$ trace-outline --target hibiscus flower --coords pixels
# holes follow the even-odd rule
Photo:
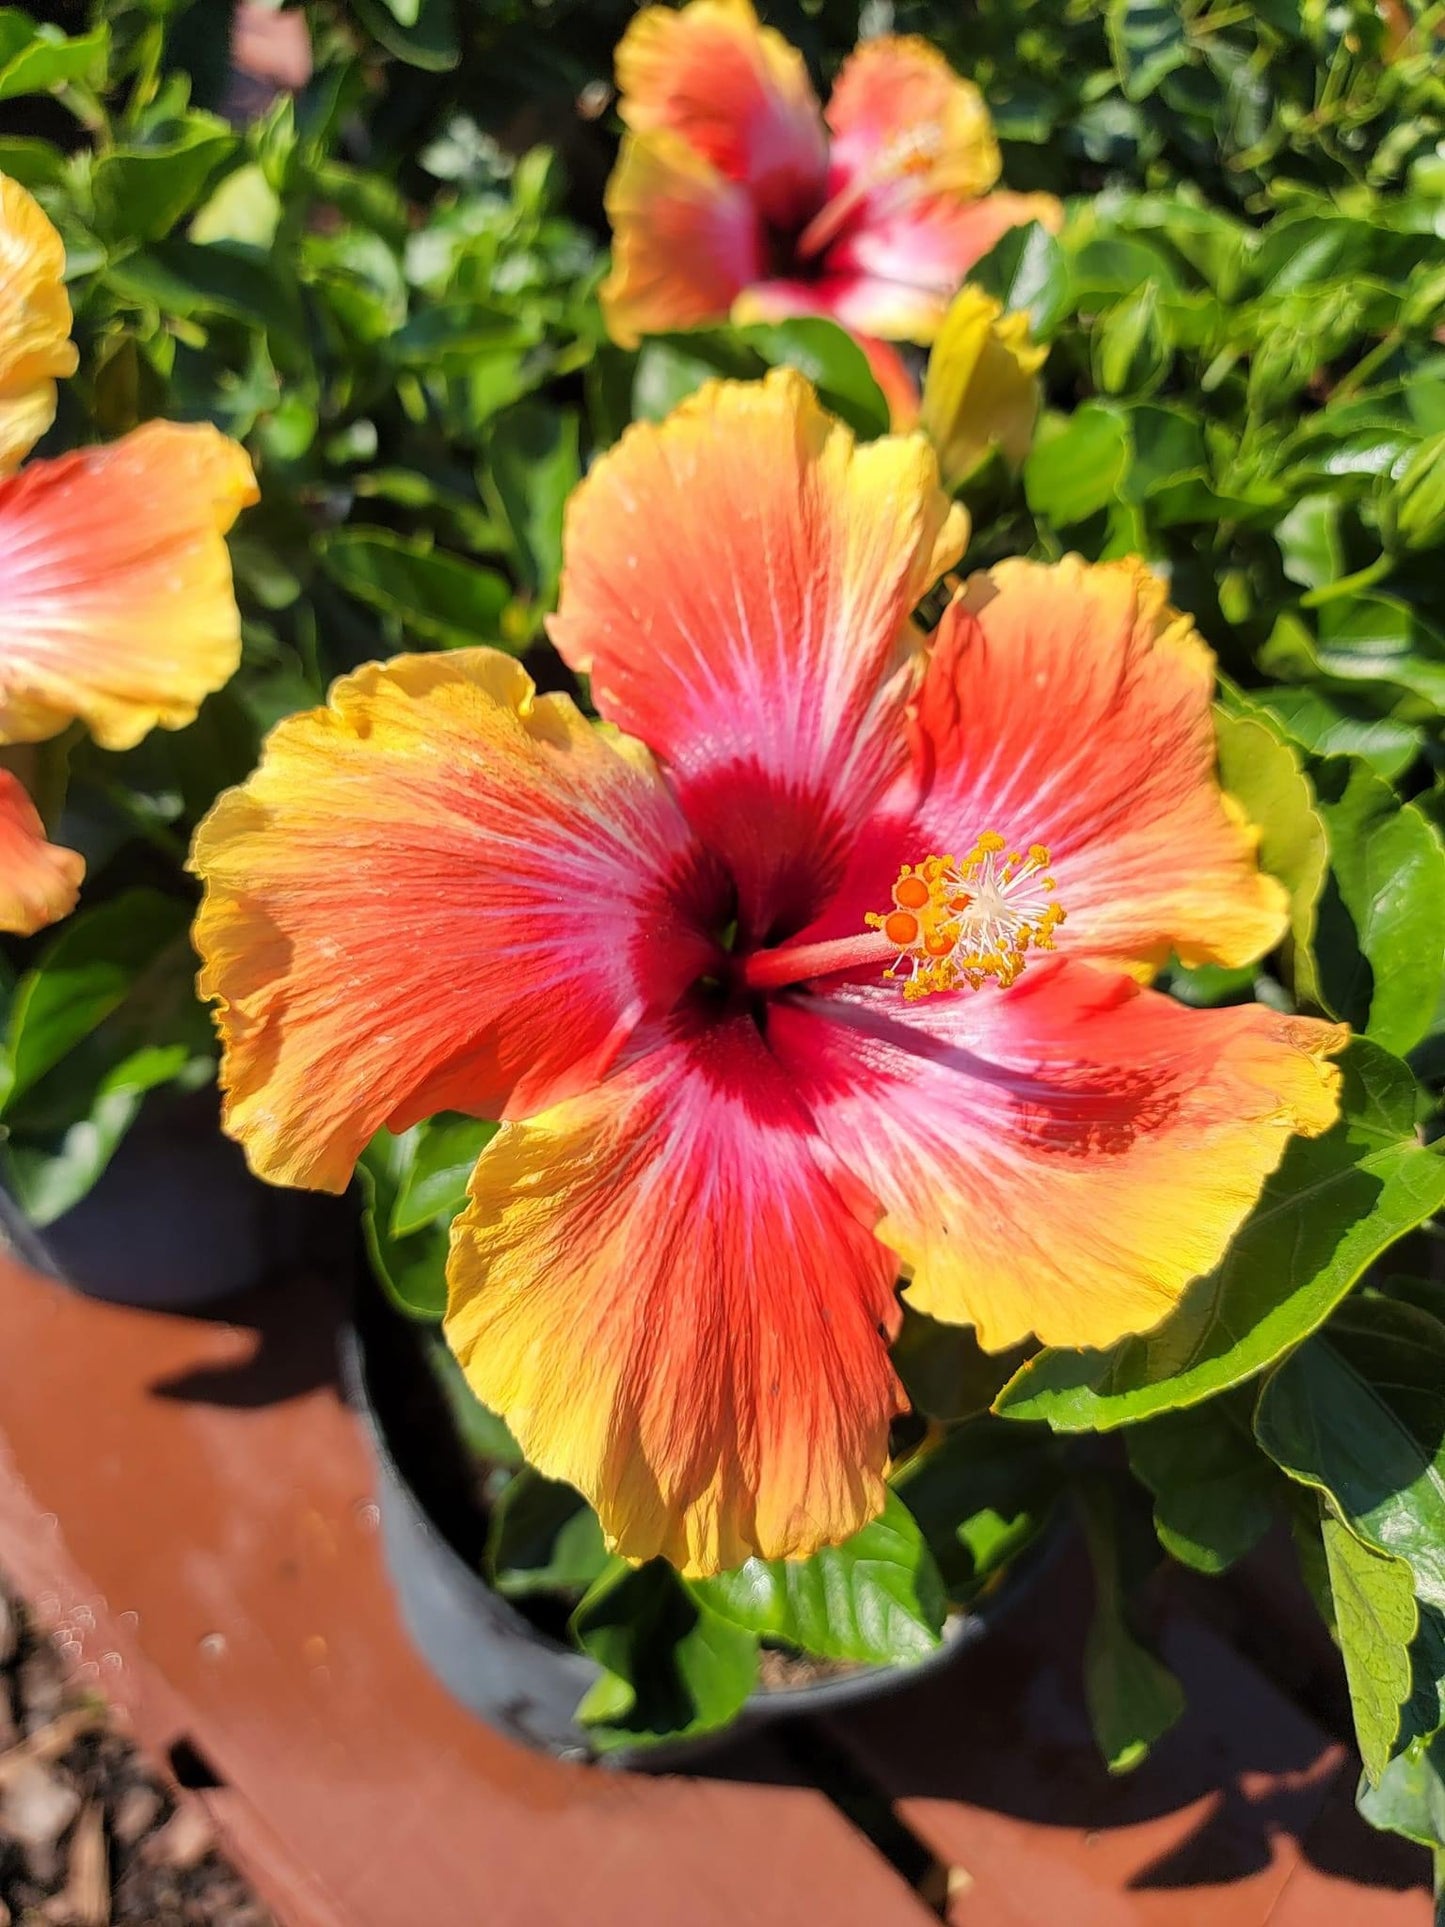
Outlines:
[[[0,744],[31,743],[54,736],[78,718],[105,748],[129,748],[157,724],[176,728],[192,719],[203,697],[227,681],[240,659],[240,628],[224,535],[241,508],[257,497],[245,451],[210,427],[149,423],[111,445],[18,466],[55,418],[57,379],[75,372],[63,241],[31,194],[0,175],[0,589]],[[72,909],[83,867],[78,856],[46,844],[40,820],[15,777],[0,774],[0,929],[27,935]]]
[[[479,1160],[450,1248],[447,1334],[478,1397],[506,1418],[533,1464],[586,1493],[617,1550],[700,1574],[841,1542],[880,1509],[900,1388],[889,1359],[901,1271],[909,1301],[1001,1348],[1031,1333],[1060,1345],[1100,1345],[1155,1325],[1218,1259],[1295,1132],[1319,1133],[1335,1118],[1339,1028],[1257,1006],[1190,1011],[1144,985],[1166,957],[1239,965],[1271,948],[1285,929],[1284,892],[1255,867],[1255,834],[1215,781],[1211,655],[1142,563],[1003,564],[966,584],[928,643],[913,622],[921,596],[960,556],[965,528],[921,434],[857,445],[791,370],[757,384],[709,384],[660,426],[636,425],[594,467],[569,506],[556,647],[590,682],[601,726],[494,649],[399,657],[342,679],[325,707],[280,723],[251,779],[222,798],[196,836],[202,993],[218,1001],[227,1125],[266,1178],[340,1191],[369,1137],[448,1109],[506,1120]]]
[[[613,269],[600,294],[609,332],[625,346],[642,336],[726,320],[769,321],[800,315],[830,316],[859,338],[897,415],[918,404],[913,380],[887,341],[932,342],[958,285],[1008,228],[1037,219],[1057,228],[1063,212],[1053,196],[992,191],[1001,167],[998,148],[982,97],[922,38],[886,36],[862,43],[840,70],[826,111],[817,102],[801,55],[775,31],[760,25],[750,0],[695,0],[680,9],[648,6],[634,18],[616,51],[619,111],[628,129],[606,199],[613,232]]]

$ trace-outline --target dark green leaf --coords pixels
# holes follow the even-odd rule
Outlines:
[[[883,1663],[902,1663],[919,1658],[937,1646],[945,1609],[942,1582],[919,1528],[901,1499],[890,1491],[883,1514],[840,1546],[826,1548],[804,1560],[767,1562],[753,1558],[734,1571],[688,1584],[695,1598],[733,1624],[759,1636],[777,1639],[819,1656]]]
[[[501,617],[510,599],[510,589],[501,575],[382,528],[347,527],[336,531],[319,543],[319,554],[328,574],[354,597],[397,618],[408,634],[452,646],[501,645]]]
[[[454,68],[460,60],[460,49],[452,0],[352,0],[358,18],[388,52],[410,65],[427,71],[442,72]]]
[[[491,480],[513,537],[522,578],[531,593],[549,607],[555,598],[561,568],[563,515],[568,498],[580,479],[579,426],[576,414],[529,400],[507,410],[494,419],[487,441]]]
[[[1431,1315],[1401,1301],[1373,1298],[1347,1304],[1271,1376],[1261,1396],[1255,1424],[1261,1444],[1291,1476],[1327,1492],[1347,1523],[1372,1544],[1407,1561],[1420,1599],[1445,1612],[1445,1328]]]
[[[680,1739],[725,1726],[740,1711],[756,1684],[757,1637],[726,1621],[690,1594],[672,1570],[655,1560],[637,1570],[615,1563],[591,1588],[572,1617],[573,1632],[579,1646],[605,1669],[605,1677],[584,1698],[577,1717],[592,1726],[595,1742],[604,1748]]]
[[[1275,1494],[1282,1481],[1250,1436],[1248,1407],[1229,1395],[1188,1410],[1164,1415],[1124,1431],[1131,1469],[1153,1495],[1155,1527],[1161,1544],[1177,1559],[1196,1570],[1216,1575],[1231,1566],[1263,1537],[1275,1515]]]
[[[902,1326],[892,1348],[893,1362],[916,1409],[937,1420],[955,1422],[985,1413],[1000,1389],[1023,1360],[1018,1349],[1002,1355],[983,1352],[971,1327],[943,1324],[905,1305]]]
[[[648,338],[637,355],[633,379],[633,415],[639,419],[657,421],[668,415],[679,403],[708,380],[716,378],[751,379],[762,373],[765,365],[760,354],[733,335],[702,331]]]
[[[1165,76],[1190,59],[1183,10],[1171,0],[1108,0],[1107,17],[1109,39],[1115,66],[1128,99],[1143,100],[1153,93]]]
[[[858,344],[838,325],[822,317],[799,317],[776,323],[756,324],[738,329],[737,333],[770,367],[785,366],[797,369],[814,385],[825,408],[847,422],[863,438],[873,438],[888,431],[889,407]]]
[[[185,937],[191,913],[185,901],[150,890],[135,890],[92,910],[82,910],[65,923],[19,986],[11,1011],[6,1053],[11,1078],[6,1102],[10,1108],[69,1052],[142,987],[145,976],[167,953],[185,957],[181,967],[188,976],[192,964]]]
[[[1094,1611],[1085,1647],[1085,1695],[1096,1742],[1111,1774],[1127,1773],[1141,1764],[1151,1747],[1176,1723],[1185,1710],[1184,1694],[1176,1678],[1140,1638],[1130,1612],[1128,1583],[1118,1521],[1106,1487],[1092,1480],[1081,1489],[1081,1508],[1095,1581]]]
[[[1005,1423],[989,1417],[951,1428],[942,1438],[926,1444],[896,1474],[897,1489],[921,1529],[953,1601],[969,1602],[1038,1535],[1053,1512],[1063,1484],[1059,1449],[1046,1427]]]
[[[1190,1287],[1178,1308],[1157,1330],[1104,1351],[1047,1350],[1023,1368],[1000,1395],[995,1408],[1011,1417],[1043,1419],[1061,1431],[1103,1430],[1197,1402],[1255,1375],[1320,1325],[1372,1260],[1445,1203],[1445,1159],[1420,1145],[1415,1130],[1416,1084],[1405,1067],[1365,1040],[1354,1041],[1345,1056],[1344,1119],[1320,1140],[1295,1140],[1220,1267]]]
[[[1317,756],[1353,755],[1366,762],[1377,775],[1390,782],[1403,774],[1419,756],[1425,736],[1420,725],[1377,714],[1350,696],[1313,687],[1275,686],[1250,692],[1250,702],[1276,716],[1293,740]]]
[[[486,1553],[488,1578],[507,1597],[522,1597],[541,1592],[584,1592],[602,1573],[610,1561],[597,1515],[574,1488],[545,1478],[526,1467],[508,1483],[492,1506]]]

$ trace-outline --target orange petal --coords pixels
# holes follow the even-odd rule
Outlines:
[[[920,762],[933,776],[916,824],[901,836],[923,854],[966,846],[982,831],[995,830],[1014,848],[1045,845],[1067,920],[1057,936],[1060,951],[1115,961],[1147,976],[1175,951],[1184,963],[1248,964],[1279,942],[1288,916],[1285,890],[1256,867],[1257,834],[1217,785],[1212,714],[1214,660],[1187,617],[1170,608],[1162,584],[1138,558],[1092,566],[1073,556],[1054,566],[1011,560],[973,577],[945,615],[916,712]]]
[[[756,213],[745,189],[729,181],[678,135],[664,129],[651,134],[624,136],[619,160],[607,187],[606,209],[613,231],[612,267],[598,294],[608,334],[623,346],[632,347],[646,334],[680,330],[724,320],[739,292],[761,272]]]
[[[680,9],[649,5],[633,18],[617,50],[618,111],[626,125],[639,134],[670,130],[730,181],[746,184],[759,211],[781,228],[802,224],[821,197],[827,166],[826,140],[819,108],[801,54],[773,29],[761,26],[750,0],[695,0]]]
[[[547,1475],[577,1485],[596,1507],[612,1548],[634,1561],[661,1555],[694,1577],[734,1567],[750,1556],[800,1557],[848,1537],[882,1509],[889,1423],[901,1402],[885,1343],[896,1322],[893,1261],[855,1218],[822,1170],[807,1124],[749,1019],[669,1043],[594,1092],[524,1124],[506,1127],[482,1155],[453,1235],[447,1334],[478,1397],[506,1418],[529,1460]]]
[[[0,768],[0,931],[26,937],[69,914],[76,902],[86,866],[78,853],[48,843],[40,817],[20,781],[12,772]]]
[[[1338,1115],[1338,1072],[1324,1060],[1345,1044],[1346,1029],[1253,1006],[1193,1012],[1115,973],[1057,958],[1033,966],[1012,988],[954,993],[909,1006],[894,990],[860,986],[832,998],[779,1004],[770,1015],[769,1042],[837,1157],[880,1201],[879,1233],[913,1275],[904,1296],[934,1318],[975,1325],[984,1347],[1001,1350],[1030,1336],[1065,1347],[1102,1347],[1159,1323],[1193,1279],[1213,1269],[1281,1158],[1291,1133],[1318,1136]]]
[[[33,197],[14,180],[0,175],[0,475],[14,469],[53,422],[56,404],[55,381],[74,372],[78,356],[69,338],[73,318],[64,285],[65,251],[61,238]]]
[[[227,1129],[244,1144],[254,1169],[276,1182],[343,1190],[362,1146],[384,1122],[396,1130],[440,1109],[525,1112],[590,1084],[653,1007],[666,1011],[710,955],[678,920],[694,865],[687,830],[644,755],[597,732],[564,696],[539,696],[519,663],[481,648],[370,665],[334,685],[329,706],[286,719],[270,736],[256,774],[220,799],[197,833],[192,864],[207,886],[196,928],[201,995],[219,1000]]]
[[[1001,159],[989,115],[976,86],[960,77],[936,48],[920,37],[881,36],[861,43],[840,69],[826,110],[834,173],[852,181],[875,177],[885,191],[900,177],[892,164],[903,143],[914,158],[909,178],[929,193],[972,199],[984,193],[998,177]]]
[[[740,916],[759,934],[778,918],[797,928],[813,914],[825,880],[834,881],[852,830],[868,816],[881,783],[898,764],[903,707],[918,670],[909,611],[961,548],[967,522],[938,490],[935,455],[922,435],[857,445],[849,430],[823,413],[805,379],[782,369],[759,384],[709,383],[659,426],[635,424],[594,467],[568,505],[560,606],[550,634],[569,665],[590,672],[597,707],[661,755],[700,838],[730,863],[741,893]]]
[[[258,497],[245,451],[210,427],[157,423],[138,429],[112,445],[35,463],[0,484],[0,742],[35,741],[53,735],[78,717],[105,748],[129,748],[154,726],[179,727],[192,720],[203,697],[226,682],[240,660],[240,629],[224,535],[241,509]]]

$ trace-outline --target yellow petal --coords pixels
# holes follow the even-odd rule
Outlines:
[[[77,353],[69,338],[72,318],[64,283],[65,254],[62,239],[32,196],[15,181],[0,175],[0,473],[9,473],[24,457],[53,421],[56,403],[55,380],[74,373]]]
[[[969,285],[953,300],[931,353],[923,393],[921,421],[938,451],[942,475],[949,488],[958,488],[996,446],[1013,467],[1021,465],[1031,445],[1039,404],[1038,374],[1048,350],[1031,342],[1026,315],[1004,313],[1000,304],[981,289]]]

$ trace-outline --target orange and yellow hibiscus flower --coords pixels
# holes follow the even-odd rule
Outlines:
[[[614,266],[600,294],[609,332],[626,346],[649,334],[724,320],[777,320],[797,315],[828,315],[861,339],[893,404],[916,396],[897,356],[878,341],[931,342],[959,283],[1008,228],[1037,218],[1057,227],[1062,211],[1053,196],[990,192],[1001,170],[998,148],[982,98],[927,41],[890,35],[866,42],[843,64],[826,110],[820,109],[801,56],[775,31],[760,25],[750,0],[693,0],[679,10],[650,5],[634,18],[617,50],[619,112],[628,129],[606,199],[614,237]]]
[[[240,659],[240,629],[224,536],[240,509],[257,497],[245,451],[210,427],[149,423],[111,445],[18,466],[55,417],[57,380],[76,369],[62,240],[34,199],[14,181],[0,175],[0,592],[0,744],[30,743],[52,737],[78,718],[105,748],[128,748],[157,724],[174,728],[192,720],[203,697],[227,681]],[[8,775],[0,784],[0,929],[29,933],[73,908],[81,859],[48,845],[24,790]]]
[[[1256,869],[1253,832],[1215,783],[1209,653],[1142,564],[1003,564],[967,584],[928,646],[911,615],[966,533],[921,434],[857,446],[795,373],[707,386],[660,426],[636,425],[594,467],[570,504],[556,647],[590,681],[600,727],[493,649],[399,658],[342,679],[326,707],[279,724],[252,779],[222,798],[199,832],[201,990],[218,1003],[228,1127],[266,1178],[340,1191],[370,1135],[448,1109],[506,1120],[479,1160],[450,1248],[448,1336],[479,1398],[504,1415],[535,1465],[587,1493],[616,1549],[699,1574],[840,1542],[879,1510],[900,1388],[889,1359],[901,1269],[910,1301],[1003,1347],[1031,1332],[1062,1345],[1101,1344],[1154,1325],[1220,1256],[1294,1132],[1322,1132],[1335,1117],[1338,1028],[1262,1008],[1186,1010],[1142,982],[1167,955],[1238,965],[1270,948],[1285,928],[1284,892]]]

